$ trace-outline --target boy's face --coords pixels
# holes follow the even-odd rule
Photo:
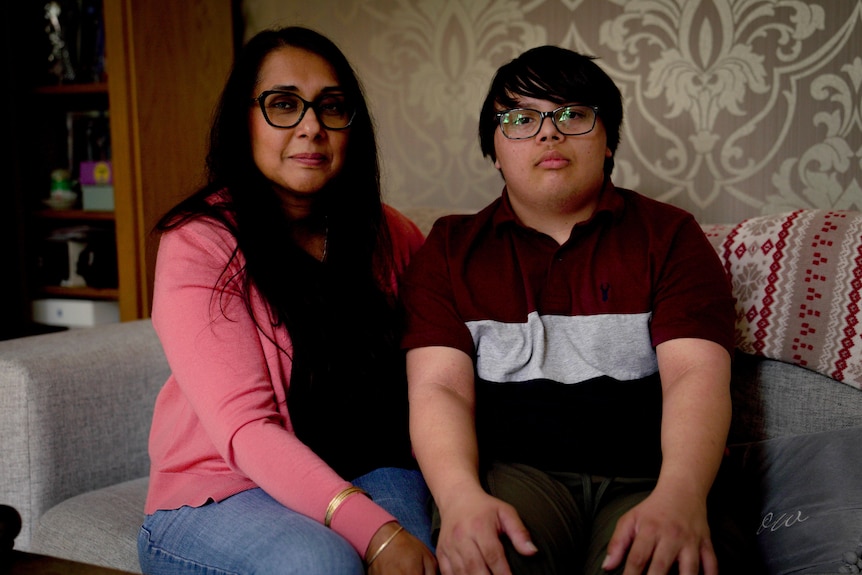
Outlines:
[[[494,132],[494,142],[496,157],[495,166],[500,170],[505,181],[510,198],[515,206],[522,203],[561,209],[576,204],[594,203],[604,183],[604,160],[613,154],[608,147],[605,129],[600,116],[590,133],[574,136],[567,136],[558,131],[550,117],[544,119],[538,133],[532,139],[514,140],[505,137],[499,127]],[[526,97],[521,97],[517,107],[534,109],[543,112],[551,111],[560,107],[560,103]],[[566,102],[566,104],[579,104],[582,102]]]

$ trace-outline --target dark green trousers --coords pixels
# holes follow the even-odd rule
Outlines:
[[[575,473],[545,472],[526,465],[495,463],[485,472],[483,484],[489,493],[515,507],[539,550],[537,554],[527,557],[518,553],[504,536],[503,541],[509,565],[515,575],[613,575],[622,573],[622,568],[610,573],[600,567],[606,555],[606,548],[620,517],[647,497],[655,486],[656,479],[607,478]],[[722,568],[722,574],[740,575],[748,572],[738,570],[744,559],[733,558],[742,550],[742,538],[736,528],[726,529],[722,526],[718,532],[731,534],[725,543],[725,535],[716,538],[716,529],[711,525],[714,546]],[[435,539],[440,527],[439,513],[434,508]]]

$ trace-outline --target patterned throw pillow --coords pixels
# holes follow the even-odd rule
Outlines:
[[[862,389],[862,311],[862,213],[846,211],[799,210],[794,212],[750,218],[734,226],[721,224],[704,226],[704,230],[715,248],[732,280],[734,295],[737,299],[736,344],[741,351],[795,364],[821,373],[858,389]]]

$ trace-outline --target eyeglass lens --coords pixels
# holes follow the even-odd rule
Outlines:
[[[343,95],[329,95],[321,97],[314,102],[308,102],[296,95],[288,92],[264,92],[261,107],[268,121],[274,126],[284,128],[294,127],[301,121],[309,107],[315,111],[318,120],[325,127],[331,129],[343,129],[349,126],[353,118],[353,110],[349,105]]]
[[[596,112],[593,107],[581,105],[570,105],[561,107],[551,112],[542,112],[531,109],[515,109],[506,111],[499,114],[500,126],[505,137],[512,139],[524,139],[533,137],[540,131],[542,123],[545,117],[550,116],[557,129],[565,135],[580,135],[590,132],[596,124]]]

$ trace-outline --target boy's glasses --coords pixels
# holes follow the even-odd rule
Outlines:
[[[557,130],[562,134],[572,136],[582,135],[591,132],[595,127],[599,106],[573,105],[567,105],[548,112],[541,112],[534,109],[520,108],[503,111],[496,114],[502,133],[506,138],[515,140],[531,138],[538,134],[545,118],[550,117]]]

